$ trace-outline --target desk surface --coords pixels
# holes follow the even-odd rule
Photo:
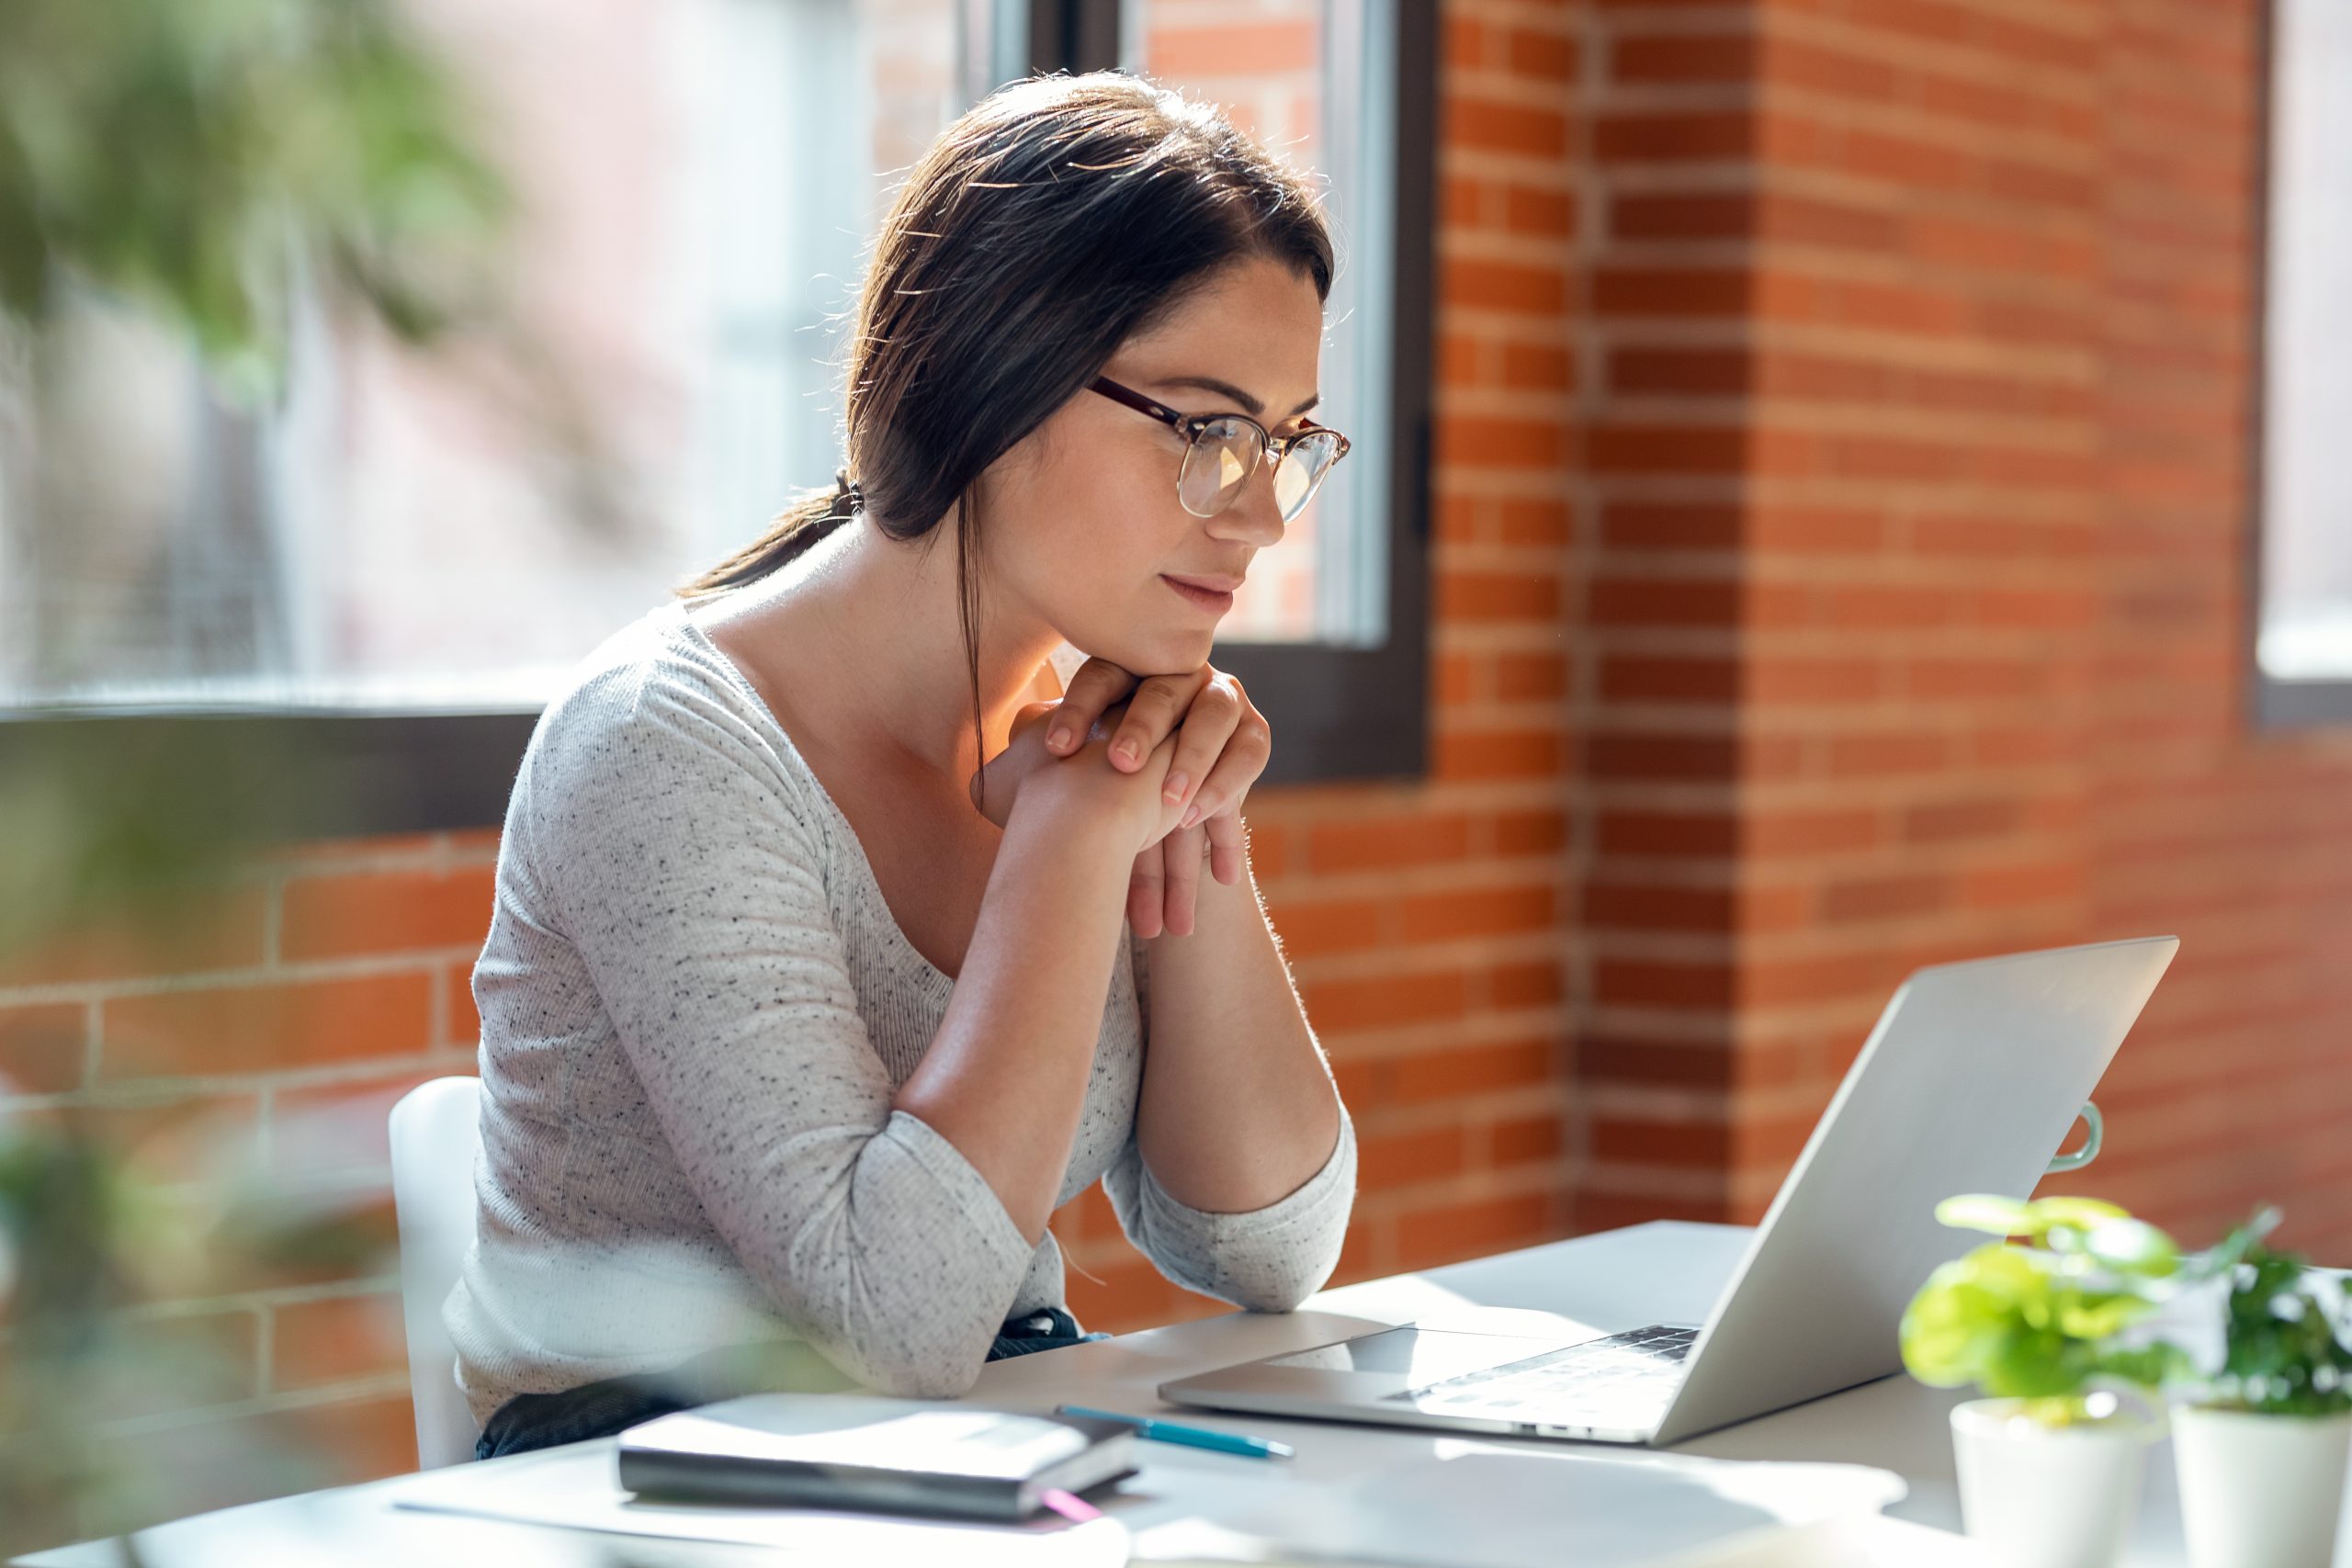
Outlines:
[[[1743,1227],[1658,1223],[1322,1292],[1293,1314],[1232,1314],[990,1364],[967,1399],[1003,1408],[1046,1410],[1063,1401],[1143,1414],[1162,1408],[1153,1390],[1172,1378],[1320,1344],[1404,1322],[1520,1320],[1533,1330],[1611,1333],[1655,1322],[1703,1320],[1750,1234]],[[388,1503],[402,1477],[207,1514],[141,1534],[149,1562],[164,1564],[319,1561],[322,1548],[347,1542],[390,1561],[498,1560],[502,1568],[626,1562],[649,1567],[775,1561],[758,1549],[633,1539],[616,1557],[613,1539],[394,1509]],[[1671,1451],[1724,1458],[1852,1461],[1896,1471],[1911,1491],[1890,1513],[1946,1530],[1961,1528],[1947,1413],[1962,1396],[1894,1377],[1687,1441]],[[1332,1481],[1436,1450],[1442,1433],[1184,1411],[1184,1421],[1279,1436],[1299,1450],[1281,1474]],[[2166,1568],[2184,1562],[2169,1445],[2152,1450],[2129,1568]],[[21,1560],[57,1568],[119,1562],[104,1543],[91,1543]],[[1227,1475],[1257,1462],[1149,1445],[1152,1465],[1223,1464]],[[1511,1447],[1556,1451],[1563,1444],[1498,1439]],[[2352,1565],[2352,1539],[2337,1562]]]

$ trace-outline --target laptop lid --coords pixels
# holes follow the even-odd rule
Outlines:
[[[1664,1444],[1901,1371],[1897,1328],[1903,1310],[1930,1271],[1984,1239],[1938,1224],[1931,1211],[1943,1198],[1966,1191],[2030,1196],[2178,948],[2169,935],[2051,950],[1920,968],[1896,990],[1784,1181],[1691,1350],[1681,1382],[1651,1440]]]

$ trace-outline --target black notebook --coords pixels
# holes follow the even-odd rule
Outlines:
[[[1076,1493],[1134,1472],[1135,1432],[1117,1423],[1072,1416],[1022,1415],[867,1396],[781,1393],[752,1395],[666,1416],[625,1430],[618,1440],[619,1486],[648,1499],[860,1509],[1013,1520],[1037,1513],[1047,1492]]]

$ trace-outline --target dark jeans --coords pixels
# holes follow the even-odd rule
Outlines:
[[[515,1395],[492,1413],[476,1444],[475,1458],[482,1460],[612,1435],[640,1422],[735,1394],[758,1391],[763,1380],[745,1368],[743,1351],[731,1347],[699,1356],[669,1370],[603,1380],[557,1393]],[[1061,1308],[1052,1308],[1005,1322],[985,1359],[990,1361],[1106,1337],[1104,1333],[1081,1333],[1072,1316]]]

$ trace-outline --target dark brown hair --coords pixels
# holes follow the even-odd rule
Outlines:
[[[1258,255],[1304,274],[1327,300],[1336,260],[1313,186],[1211,107],[1126,73],[1030,77],[999,89],[948,127],[905,178],[875,242],[845,344],[844,464],[835,487],[804,493],[749,545],[677,589],[689,599],[755,581],[788,563],[863,505],[889,537],[908,541],[929,534],[953,511],[957,525],[959,612],[979,715],[975,485],[983,471],[1086,386],[1126,339],[1153,328],[1223,266]]]

